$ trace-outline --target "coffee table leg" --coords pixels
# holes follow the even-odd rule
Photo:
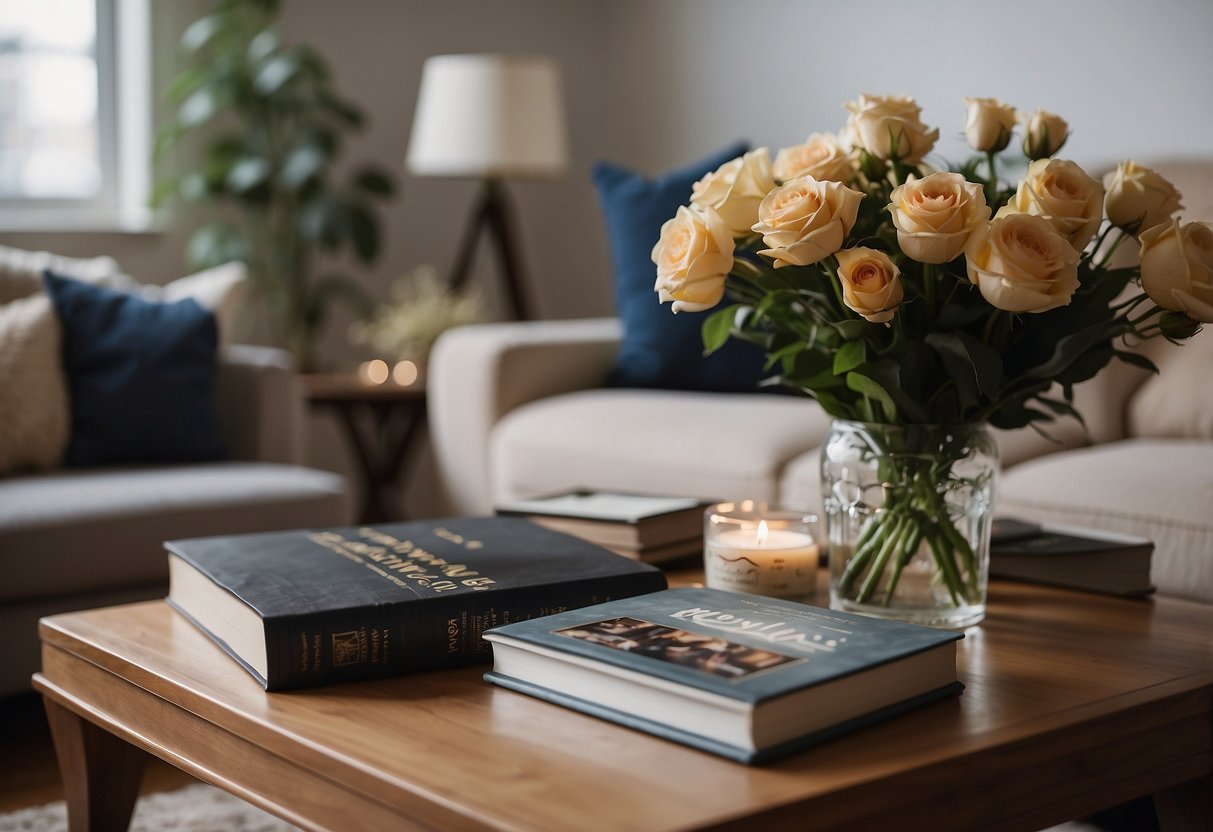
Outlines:
[[[1164,832],[1175,830],[1198,830],[1205,832],[1213,829],[1213,778],[1203,778],[1154,794],[1154,801],[1160,828]]]
[[[50,699],[43,699],[64,784],[70,832],[120,832],[128,828],[139,788],[146,756],[144,752],[84,719]]]

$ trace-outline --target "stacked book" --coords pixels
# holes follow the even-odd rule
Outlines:
[[[579,537],[627,557],[647,563],[665,563],[676,559],[702,555],[704,511],[710,502],[689,498],[586,491],[575,491],[544,497],[514,501],[497,506],[497,515],[521,517],[544,527]]]

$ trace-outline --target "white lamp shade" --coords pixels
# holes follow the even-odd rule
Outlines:
[[[565,124],[558,69],[552,61],[542,57],[490,55],[439,55],[426,59],[405,165],[412,174],[435,176],[508,177],[551,177],[563,172],[567,164]]]

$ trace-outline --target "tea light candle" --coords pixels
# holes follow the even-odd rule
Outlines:
[[[760,509],[750,504],[723,504],[705,511],[705,574],[707,585],[712,588],[803,601],[814,596],[819,562],[819,547],[809,531],[816,518],[792,512]]]

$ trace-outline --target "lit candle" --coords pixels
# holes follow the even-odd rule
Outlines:
[[[809,532],[810,518],[799,517],[792,519],[786,517],[756,520],[731,517],[717,508],[716,513],[710,508],[705,529],[705,576],[708,587],[793,600],[805,600],[814,596],[819,560],[819,547]]]

